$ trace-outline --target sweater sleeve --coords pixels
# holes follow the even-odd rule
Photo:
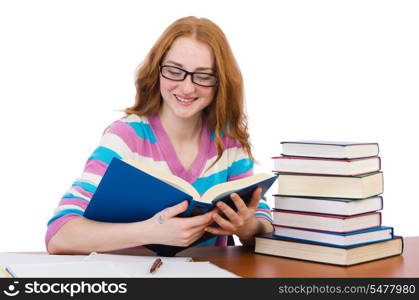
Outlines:
[[[121,158],[132,158],[133,153],[130,147],[135,139],[135,133],[125,122],[118,120],[110,125],[105,131],[102,137],[99,145],[90,156],[85,164],[84,169],[80,177],[76,179],[62,197],[55,210],[52,217],[48,222],[45,240],[46,246],[59,229],[67,222],[75,218],[82,217],[84,212],[90,201],[109,164],[113,157]]]
[[[236,142],[236,146],[232,152],[230,148],[229,156],[228,181],[235,180],[247,177],[253,175],[253,169],[254,163],[245,152],[240,143]],[[254,214],[258,218],[263,218],[267,220],[272,224],[272,218],[271,209],[267,202],[267,198],[263,196],[259,202],[258,206]]]

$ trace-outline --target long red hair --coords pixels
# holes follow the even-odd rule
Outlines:
[[[244,109],[243,81],[242,76],[226,37],[220,28],[213,22],[205,18],[191,16],[175,20],[163,33],[151,49],[137,72],[135,81],[136,91],[135,104],[124,111],[128,114],[136,114],[140,116],[146,116],[159,113],[162,104],[159,83],[159,66],[175,39],[182,37],[193,37],[198,41],[206,43],[210,48],[214,57],[216,74],[218,78],[218,83],[214,101],[203,111],[208,121],[208,126],[214,133],[218,156],[214,163],[220,159],[224,150],[224,146],[220,136],[221,130],[230,138],[238,140],[249,157],[254,160],[251,150],[247,124],[247,119]]]

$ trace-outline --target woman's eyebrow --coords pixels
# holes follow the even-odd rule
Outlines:
[[[207,67],[199,67],[194,70],[196,71],[209,71],[213,72],[214,71],[213,68]],[[166,63],[172,64],[181,68],[184,68],[184,66],[180,63],[170,60],[168,61],[166,61],[165,64],[168,64]]]

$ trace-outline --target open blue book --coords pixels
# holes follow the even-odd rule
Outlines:
[[[246,203],[250,202],[252,194],[256,188],[261,187],[263,196],[276,179],[278,175],[266,174],[258,174],[241,179],[219,184],[209,189],[201,196],[190,183],[172,174],[159,171],[135,161],[128,160],[124,161],[117,158],[113,158],[106,171],[84,213],[84,217],[97,221],[126,223],[140,221],[148,219],[161,210],[187,200],[189,205],[187,210],[179,216],[186,217],[202,214],[214,208],[216,202],[222,201],[231,207],[235,208],[234,204],[230,198],[231,193],[237,193]]]

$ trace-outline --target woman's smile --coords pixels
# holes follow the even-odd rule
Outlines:
[[[175,94],[174,93],[175,98],[180,102],[183,104],[190,104],[197,100],[199,98],[197,97],[192,97],[182,96]]]

